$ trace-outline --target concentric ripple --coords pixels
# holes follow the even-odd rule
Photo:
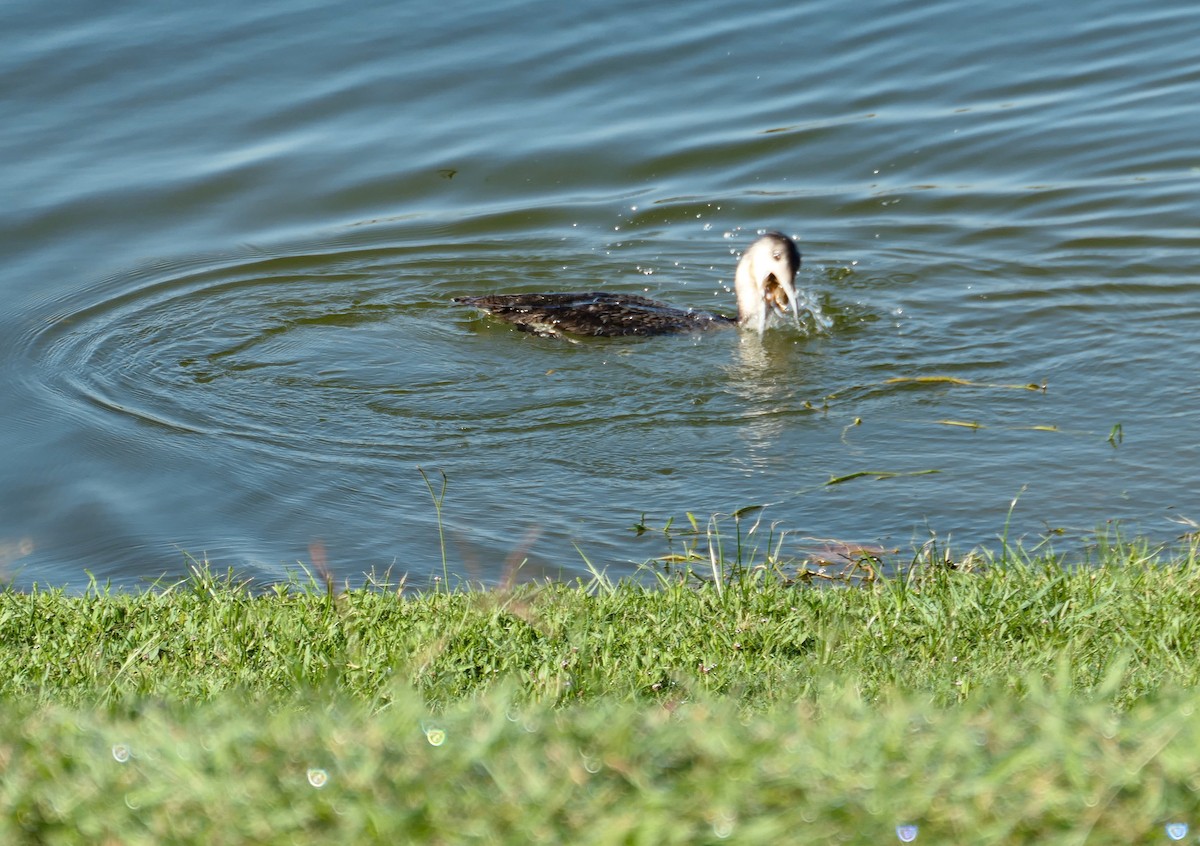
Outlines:
[[[391,425],[372,410],[383,398],[395,392],[438,391],[453,387],[453,367],[441,350],[452,324],[428,319],[431,310],[445,312],[445,303],[428,298],[428,284],[396,281],[396,275],[414,273],[412,261],[400,272],[395,253],[373,250],[246,260],[164,271],[148,282],[138,282],[77,311],[57,318],[35,339],[33,352],[44,378],[68,402],[101,409],[175,432],[231,438],[281,448],[335,455],[388,448],[395,440]]]
[[[272,257],[257,255],[156,265],[123,279],[110,280],[72,302],[73,310],[53,317],[31,340],[29,353],[44,384],[57,394],[67,413],[86,418],[97,410],[169,433],[201,436],[318,461],[432,460],[471,437],[474,444],[509,447],[542,432],[644,425],[638,403],[627,402],[631,384],[651,385],[667,397],[673,392],[720,391],[720,371],[698,387],[695,373],[663,381],[657,356],[639,355],[636,344],[600,341],[577,351],[568,345],[495,344],[495,334],[512,332],[450,302],[454,295],[482,290],[510,290],[608,284],[614,261],[585,248],[572,258],[571,279],[563,280],[563,245],[525,242],[426,248],[341,247]],[[655,424],[677,417],[695,425],[727,419],[725,406],[711,413],[692,405],[672,411],[669,402]],[[830,323],[811,290],[800,291],[822,327]],[[577,370],[590,380],[585,394],[569,375]],[[709,353],[726,359],[729,344],[717,343]],[[596,370],[598,356],[623,365]],[[597,419],[595,402],[605,403],[609,413]],[[667,342],[695,347],[694,338]],[[684,276],[712,275],[685,269]],[[728,296],[717,284],[714,298]],[[554,460],[575,452],[565,447]],[[521,386],[538,383],[535,394]]]

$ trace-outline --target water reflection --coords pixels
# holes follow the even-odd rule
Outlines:
[[[747,471],[764,469],[778,463],[780,456],[778,446],[785,428],[802,405],[797,396],[804,379],[799,342],[792,337],[784,338],[769,336],[761,338],[744,331],[733,348],[733,362],[725,367],[729,391],[740,400],[738,435],[746,446]]]

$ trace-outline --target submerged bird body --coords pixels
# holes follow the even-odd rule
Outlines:
[[[583,336],[628,336],[683,333],[736,325],[736,321],[723,315],[674,307],[642,296],[614,293],[591,292],[587,293],[545,293],[467,297],[457,298],[457,302],[475,307],[533,333],[548,336],[564,333]]]
[[[792,239],[780,233],[768,233],[757,240],[744,253],[738,263],[734,285],[739,314],[736,319],[713,313],[676,307],[636,295],[600,292],[491,295],[455,298],[456,302],[472,306],[513,324],[522,330],[545,336],[630,336],[685,333],[738,326],[762,333],[773,315],[786,318],[799,327],[798,304],[794,282],[800,263],[800,254]]]

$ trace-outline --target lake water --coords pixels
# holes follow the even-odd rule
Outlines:
[[[934,534],[962,550],[1009,537],[1076,549],[1102,525],[1169,541],[1200,517],[1200,117],[1200,8],[1186,2],[815,2],[774,4],[587,2],[332,4],[314,2],[50,4],[18,0],[0,7],[0,257],[0,567],[19,584],[86,585],[88,573],[121,585],[185,570],[185,552],[263,581],[323,561],[340,580],[390,568],[420,584],[443,572],[436,511],[419,466],[440,489],[451,577],[497,583],[519,559],[527,576],[586,574],[584,559],[618,577],[673,549],[661,533],[632,531],[766,504],[757,545],[771,524],[786,556],[833,541],[911,550]],[[795,234],[805,255],[800,284],[834,321],[830,331],[568,342],[525,335],[454,304],[452,297],[483,292],[615,290],[726,312],[737,253],[768,227]]]

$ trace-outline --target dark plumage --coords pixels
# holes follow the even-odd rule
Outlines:
[[[454,301],[478,308],[515,325],[523,330],[546,336],[558,335],[563,332],[584,336],[627,336],[681,333],[736,325],[736,321],[722,315],[674,307],[637,295],[597,292],[584,293],[552,293],[459,297]]]

